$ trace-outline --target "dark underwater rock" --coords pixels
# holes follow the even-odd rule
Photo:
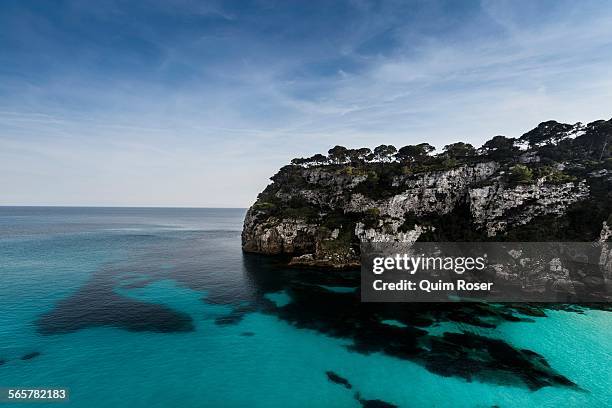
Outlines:
[[[502,384],[519,385],[518,380],[532,391],[548,386],[578,387],[572,381],[554,371],[544,357],[530,350],[520,350],[501,340],[463,332],[465,333],[444,333],[442,337],[431,338],[431,351],[417,358],[423,360],[426,368],[431,371],[440,375],[461,377],[468,381],[478,380]]]
[[[114,291],[113,282],[101,274],[97,274],[88,283],[71,296],[58,302],[53,310],[42,315],[36,322],[38,332],[45,335],[69,333],[82,329],[91,327],[110,326],[121,328],[130,331],[149,331],[163,333],[194,331],[193,319],[186,313],[174,310],[164,305],[144,302],[118,294]]]
[[[394,404],[381,400],[378,399],[368,400],[361,398],[360,392],[355,394],[355,399],[360,402],[361,406],[364,408],[398,408],[398,406]]]
[[[37,357],[41,355],[41,353],[39,352],[31,352],[26,354],[21,357],[21,360],[30,360]]]
[[[246,303],[234,307],[230,313],[226,315],[219,317],[215,319],[215,324],[222,326],[225,325],[234,325],[240,323],[243,319],[245,315],[256,310],[254,306],[250,303]]]
[[[326,371],[326,375],[329,381],[343,386],[348,389],[352,389],[352,386],[348,380],[335,373],[332,371]]]
[[[215,319],[215,324],[218,325],[222,326],[227,325],[234,325],[240,323],[242,320],[244,316],[241,314],[230,314],[228,315],[219,317]]]
[[[477,380],[488,383],[526,387],[533,391],[547,386],[576,387],[573,382],[555,371],[542,356],[530,350],[518,349],[504,341],[466,332],[431,335],[426,329],[440,323],[452,323],[465,330],[466,326],[493,328],[505,322],[527,321],[520,316],[533,309],[529,314],[540,315],[536,306],[527,306],[519,314],[517,305],[506,305],[481,303],[410,303],[405,304],[361,303],[358,293],[335,293],[322,288],[316,283],[334,286],[334,274],[323,271],[289,271],[283,273],[264,272],[266,276],[274,275],[277,280],[270,287],[273,291],[283,290],[291,296],[292,302],[281,307],[267,305],[262,311],[276,316],[299,328],[311,329],[330,336],[352,340],[349,350],[363,354],[380,353],[420,364],[435,374],[462,378],[467,381]],[[402,325],[385,325],[382,320],[395,320]],[[346,284],[346,276],[337,277]]]

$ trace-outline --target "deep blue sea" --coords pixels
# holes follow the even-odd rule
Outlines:
[[[50,208],[0,207],[0,387],[62,387],[70,389],[69,407],[373,407],[377,406],[424,407],[612,407],[612,312],[582,308],[524,308],[505,305],[364,305],[359,302],[358,273],[288,269],[280,259],[241,253],[240,234],[245,210],[238,209]]]

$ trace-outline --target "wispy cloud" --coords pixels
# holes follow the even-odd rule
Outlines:
[[[4,3],[0,19],[0,129],[0,204],[95,204],[248,206],[276,169],[294,157],[324,151],[334,144],[353,146],[393,143],[399,146],[424,140],[440,147],[452,141],[467,140],[477,145],[498,132],[516,137],[542,120],[585,121],[610,117],[612,45],[612,6],[604,1],[579,2],[385,2],[381,4],[365,1],[306,3],[158,1],[137,5],[105,0],[85,9],[79,1],[65,1],[56,8],[35,7],[26,1]]]

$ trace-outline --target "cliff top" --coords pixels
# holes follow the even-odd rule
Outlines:
[[[449,144],[438,155],[430,144],[424,143],[397,148],[390,145],[380,145],[372,150],[368,148],[350,149],[336,145],[326,154],[294,159],[271,178],[272,182],[261,194],[248,212],[243,233],[243,249],[251,252],[291,254],[310,264],[313,259],[334,259],[331,264],[356,263],[360,242],[435,240],[461,241],[478,240],[593,240],[600,234],[603,221],[611,222],[612,120],[572,125],[547,120],[517,139],[497,135],[478,148],[463,142]]]

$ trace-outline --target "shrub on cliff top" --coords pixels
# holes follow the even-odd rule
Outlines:
[[[555,184],[565,183],[568,182],[575,181],[576,177],[565,173],[553,167],[549,166],[542,166],[536,169],[536,173],[538,178],[545,177],[547,182]]]
[[[533,181],[533,171],[525,165],[517,164],[511,168],[510,177],[510,181],[516,183],[525,184],[529,183]]]
[[[378,226],[380,218],[380,210],[377,208],[370,208],[365,211],[362,218],[362,221],[366,229],[367,228],[373,228]]]

